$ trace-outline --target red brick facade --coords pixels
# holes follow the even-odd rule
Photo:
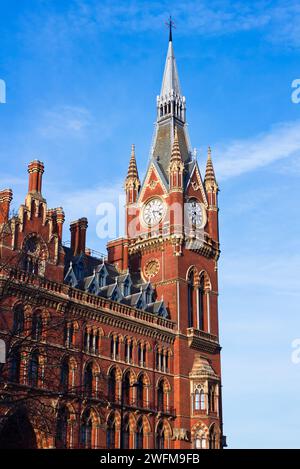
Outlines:
[[[220,350],[218,335],[218,276],[217,263],[219,255],[217,187],[209,149],[204,183],[197,164],[190,151],[185,123],[185,100],[180,93],[173,49],[170,41],[162,93],[158,105],[157,134],[144,183],[140,184],[133,146],[126,182],[126,236],[108,243],[108,258],[99,259],[86,249],[87,220],[83,218],[71,223],[71,246],[62,245],[64,214],[62,208],[49,209],[42,195],[43,162],[35,161],[29,164],[29,191],[17,215],[9,218],[9,207],[12,197],[11,190],[0,191],[0,258],[1,262],[0,335],[6,344],[7,362],[0,370],[0,384],[4,404],[0,405],[0,446],[12,447],[12,434],[19,437],[19,447],[66,448],[219,448],[223,447],[222,424]]]

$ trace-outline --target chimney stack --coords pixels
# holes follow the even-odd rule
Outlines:
[[[8,221],[9,216],[10,204],[13,198],[13,193],[11,189],[5,189],[1,191],[0,192],[0,224],[5,223]]]
[[[37,160],[33,160],[35,161],[30,162],[28,166],[29,179],[29,183],[28,192],[33,193],[37,193],[41,194],[42,186],[42,176],[44,172],[44,165],[41,161]]]
[[[71,249],[73,253],[74,256],[78,255],[83,252],[84,253],[85,253],[86,245],[86,233],[88,225],[88,221],[87,218],[81,218],[77,220],[72,222],[71,222],[70,226],[71,236]]]
[[[58,235],[61,241],[62,239],[63,226],[65,219],[65,215],[63,210],[62,207],[60,207],[56,209],[56,218],[58,234]]]

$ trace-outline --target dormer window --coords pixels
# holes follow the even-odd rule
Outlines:
[[[152,293],[151,288],[147,288],[146,293],[146,303],[148,304],[152,303]]]
[[[99,275],[99,284],[100,288],[105,286],[105,274],[102,270]]]
[[[130,284],[128,279],[126,280],[125,281],[123,285],[123,295],[126,296],[130,295]]]
[[[118,294],[117,290],[114,290],[114,291],[111,297],[111,300],[116,301],[118,301]]]

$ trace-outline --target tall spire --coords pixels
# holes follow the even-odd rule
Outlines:
[[[157,163],[167,184],[169,167],[175,133],[175,128],[177,128],[178,134],[178,142],[183,164],[189,164],[191,161],[191,152],[188,133],[186,125],[186,104],[185,97],[181,94],[181,90],[175,57],[172,38],[172,33],[174,25],[170,17],[169,28],[169,39],[167,55],[165,64],[160,95],[157,98],[157,116],[155,130],[151,148],[151,156]]]
[[[170,33],[169,42],[164,72],[161,90],[160,97],[168,97],[173,94],[178,96],[176,97],[181,97],[181,91],[176,62],[173,46],[172,37],[172,31],[170,28]]]

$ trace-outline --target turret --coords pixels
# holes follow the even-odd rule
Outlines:
[[[141,184],[139,179],[136,161],[135,154],[135,147],[136,146],[132,145],[130,162],[129,163],[128,171],[127,176],[125,181],[126,201],[127,205],[135,203],[137,201],[139,190]]]
[[[208,147],[208,152],[206,168],[204,183],[207,195],[208,201],[208,220],[209,232],[212,238],[218,241],[219,237],[218,222],[218,194],[219,188],[216,179],[213,165],[211,155],[211,149],[212,148]]]

